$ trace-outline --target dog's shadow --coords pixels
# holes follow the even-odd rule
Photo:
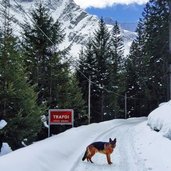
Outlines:
[[[95,162],[97,163],[93,162],[95,163],[86,162],[82,162],[83,167],[87,170],[85,171],[88,171],[97,170],[97,168],[100,168],[98,170],[101,170],[99,171],[105,170],[103,171],[108,170],[111,168],[111,171],[114,166],[115,168],[115,164],[112,164],[110,165],[106,163],[101,163]]]

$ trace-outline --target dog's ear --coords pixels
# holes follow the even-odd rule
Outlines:
[[[116,143],[116,137],[113,141]]]
[[[113,142],[112,141],[111,137],[110,139],[109,137],[109,143]]]

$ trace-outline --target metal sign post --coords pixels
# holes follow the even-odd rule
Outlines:
[[[48,137],[50,137],[50,126],[53,125],[72,125],[73,128],[74,122],[74,111],[71,109],[50,109],[49,112],[49,122]]]

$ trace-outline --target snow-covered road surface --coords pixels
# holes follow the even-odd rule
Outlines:
[[[94,164],[89,163],[85,162],[80,162],[81,157],[79,157],[79,161],[72,169],[72,171],[96,171],[101,170],[110,171],[114,170],[119,171],[147,171],[147,170],[144,166],[144,161],[141,160],[137,155],[134,149],[134,145],[132,132],[134,131],[134,127],[141,122],[142,122],[142,119],[138,119],[134,120],[130,120],[126,122],[122,120],[116,124],[114,125],[116,126],[111,127],[106,131],[102,132],[96,137],[94,137],[94,141],[107,141],[111,137],[112,139],[116,137],[117,139],[117,144],[116,148],[112,154],[111,159],[113,163],[112,165],[108,165],[107,163],[106,156],[102,154],[98,153],[93,157]]]
[[[164,137],[159,133],[152,130],[147,125],[147,118],[135,118],[126,120],[122,119],[118,119],[100,123],[96,123],[86,126],[82,126],[77,128],[73,128],[62,133],[29,146],[15,151],[1,157],[0,158],[0,171],[70,171],[138,171],[171,171],[171,164],[170,160],[171,148],[171,140]],[[86,148],[90,143],[97,141],[108,141],[110,137],[111,139],[117,138],[117,143],[116,147],[114,151],[111,155],[112,165],[107,165],[106,155],[97,153],[92,159],[94,162],[93,164],[86,161],[82,162],[82,158]]]

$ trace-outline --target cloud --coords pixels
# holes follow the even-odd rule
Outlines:
[[[78,4],[81,8],[85,8],[84,9],[89,7],[102,8],[109,7],[115,4],[122,4],[127,5],[135,3],[141,5],[146,3],[150,0],[74,0],[76,4]]]

